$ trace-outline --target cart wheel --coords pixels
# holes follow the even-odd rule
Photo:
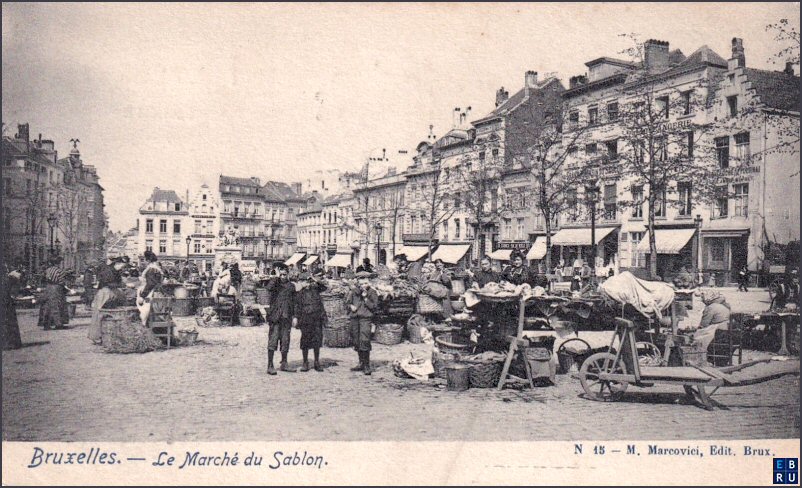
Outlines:
[[[641,366],[660,366],[663,362],[663,355],[659,348],[654,344],[650,342],[636,342],[636,348],[638,356],[638,361]]]
[[[617,401],[622,397],[628,385],[620,382],[599,380],[599,373],[604,372],[620,374],[627,374],[625,365],[621,362],[613,367],[615,356],[607,352],[600,352],[592,355],[585,360],[580,368],[579,377],[583,390],[588,398],[598,401]]]

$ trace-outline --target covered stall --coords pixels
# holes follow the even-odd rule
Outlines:
[[[547,253],[546,238],[545,236],[538,236],[532,246],[526,254],[526,258],[527,262],[538,261],[544,259]]]
[[[312,255],[307,258],[302,264],[305,266],[309,266],[315,263],[319,260],[319,256],[317,255]]]
[[[304,253],[295,253],[287,259],[284,263],[284,264],[288,266],[297,264],[298,263],[303,259],[306,254]]]
[[[351,254],[341,253],[337,253],[331,258],[325,262],[324,267],[340,267],[344,268],[350,266],[352,263],[352,258]]]
[[[691,241],[696,232],[696,228],[679,228],[677,229],[655,229],[655,238],[656,250],[658,255],[657,268],[657,272],[665,281],[669,280],[679,271],[680,267],[686,264],[693,266],[693,251]],[[649,235],[648,230],[636,248],[637,252],[647,254],[650,252]]]
[[[569,264],[578,258],[585,259],[590,256],[591,248],[593,243],[591,241],[592,229],[588,227],[580,228],[566,228],[560,230],[552,236],[552,245],[560,247],[560,256],[563,261]],[[614,256],[617,251],[617,239],[607,238],[616,235],[617,227],[599,227],[595,229],[595,243],[597,246],[597,256],[601,261],[603,265],[614,258]]]
[[[488,257],[493,260],[500,261],[509,261],[511,254],[513,250],[511,249],[498,249],[488,254]]]
[[[443,262],[449,264],[457,264],[464,258],[470,247],[470,244],[441,244],[432,255],[432,261],[436,261],[438,259],[442,259]]]
[[[397,249],[396,256],[403,254],[406,255],[408,262],[414,262],[418,261],[422,259],[428,254],[429,250],[427,246],[410,246],[404,245]]]

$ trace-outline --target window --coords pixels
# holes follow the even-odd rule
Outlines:
[[[598,124],[598,108],[596,107],[590,107],[588,110],[588,121],[589,125],[594,125]]]
[[[159,242],[159,253],[161,254],[165,254],[167,251],[167,240],[165,239],[161,239]]]
[[[499,150],[496,148],[495,148],[491,150],[492,157],[494,160],[498,158]]]
[[[615,220],[617,212],[617,188],[616,184],[609,184],[604,186],[604,213],[603,218],[607,220]]]
[[[618,159],[618,139],[610,141],[605,142],[607,157],[608,161],[614,161]]]
[[[683,156],[689,159],[692,159],[694,155],[694,131],[688,131],[685,136],[685,143],[683,148]]]
[[[207,196],[206,194],[202,194],[202,200],[205,201],[207,200]]]
[[[172,242],[172,246],[173,254],[176,255],[180,255],[183,247],[180,239],[174,239]]]
[[[485,151],[481,151],[480,153],[479,151],[479,156],[478,156],[480,161],[484,161],[485,159]]]
[[[687,115],[691,114],[691,103],[693,91],[689,90],[681,93],[680,95],[681,99],[680,101],[681,103],[682,115]]]
[[[577,191],[574,187],[566,190],[566,197],[567,217],[568,221],[572,222],[577,220],[578,216],[578,206]]]
[[[619,115],[619,109],[618,102],[611,102],[607,104],[607,112],[608,120],[613,121],[617,120]]]
[[[197,253],[195,254],[201,253],[201,242],[196,240],[193,245],[194,253]]]
[[[444,221],[442,224],[442,233],[441,238],[444,240],[448,240],[448,221]]]
[[[236,217],[239,215],[240,209],[238,204],[236,203],[235,202],[233,213],[234,217]]]
[[[147,251],[153,252],[153,240],[146,240],[145,245],[146,252]]]
[[[460,239],[461,235],[461,222],[459,219],[455,219],[454,224],[455,224],[455,228],[454,235],[455,239]]]
[[[174,220],[173,223],[173,233],[176,234],[180,234],[181,232],[181,224],[180,220]]]
[[[666,190],[658,191],[655,200],[655,217],[662,218],[666,218]]]
[[[683,216],[691,216],[692,212],[692,186],[690,182],[678,182],[677,187],[679,198],[679,206],[678,215]]]
[[[575,127],[579,122],[579,112],[577,111],[571,111],[569,114],[569,126],[571,127]]]
[[[715,139],[716,152],[716,156],[718,164],[721,169],[725,169],[729,167],[729,139],[728,135],[723,137],[719,137]]]
[[[11,180],[8,178],[4,178],[4,190],[5,196],[11,196],[11,191],[12,193],[11,186]]]
[[[174,206],[174,210],[178,212],[179,211],[181,210],[181,204],[179,203],[175,203]]]
[[[460,209],[461,205],[461,194],[462,193],[458,192],[455,194],[454,201],[454,208],[456,209]]]
[[[159,228],[160,230],[159,232],[163,234],[166,233],[167,233],[167,220],[165,219],[160,219],[160,224]]]
[[[153,233],[153,220],[151,219],[147,219],[146,222],[145,229],[146,233]]]
[[[507,240],[512,240],[512,224],[511,219],[504,219],[503,233],[503,237]]]
[[[516,239],[518,240],[522,240],[524,239],[525,231],[524,218],[517,218],[516,227]]]
[[[416,233],[417,231],[417,219],[414,215],[410,217],[410,232],[412,233]]]
[[[669,96],[666,95],[656,98],[656,109],[658,113],[659,117],[665,118],[669,118]]]
[[[645,232],[631,232],[630,235],[630,245],[631,259],[632,261],[631,266],[636,267],[640,267],[646,265],[645,254],[637,251],[638,246],[645,236]]]
[[[735,202],[734,215],[742,217],[748,217],[748,208],[749,184],[733,184]]]
[[[729,110],[729,114],[732,118],[733,117],[737,116],[738,109],[737,96],[730,96],[728,97],[727,98],[727,102]]]
[[[716,189],[716,195],[714,205],[714,217],[724,218],[728,216],[728,203],[727,186],[721,186]]]
[[[585,150],[587,155],[592,156],[596,154],[597,152],[597,145],[596,143],[586,144]]]
[[[655,137],[654,142],[654,153],[657,161],[665,161],[667,158],[667,139],[664,135],[660,137]]]
[[[213,231],[213,220],[207,220],[206,223],[206,232],[208,233],[212,233]]]
[[[750,132],[742,132],[734,136],[735,142],[735,158],[739,161],[741,165],[748,164],[751,155],[750,152]]]

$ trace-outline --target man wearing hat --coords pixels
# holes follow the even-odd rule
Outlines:
[[[289,269],[282,264],[279,268],[279,276],[271,279],[267,286],[270,299],[270,308],[268,314],[268,319],[270,326],[268,340],[268,363],[267,374],[272,375],[277,375],[273,361],[275,351],[280,349],[281,357],[280,370],[286,372],[295,372],[294,368],[290,369],[287,362],[290,342],[291,330],[293,325],[297,323],[295,312],[295,297],[296,291],[295,286],[289,279]]]
[[[323,326],[327,319],[326,313],[321,295],[322,291],[326,290],[327,286],[324,279],[322,270],[318,269],[313,274],[308,273],[296,284],[295,305],[295,312],[297,319],[297,325],[301,332],[300,347],[302,352],[303,364],[301,371],[309,371],[308,353],[311,348],[314,354],[314,370],[323,371],[320,362],[320,350],[322,343]]]
[[[372,318],[379,304],[378,293],[369,285],[368,278],[370,274],[363,271],[357,274],[358,282],[351,282],[349,290],[345,298],[345,303],[348,308],[348,313],[350,321],[352,342],[359,358],[359,365],[351,369],[351,371],[363,371],[365,375],[371,375],[370,359]]]
[[[362,272],[373,273],[374,269],[371,263],[369,258],[364,258],[363,260],[363,264],[359,266],[358,266],[356,271],[357,273]]]

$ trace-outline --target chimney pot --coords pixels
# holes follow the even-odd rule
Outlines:
[[[728,63],[728,69],[732,70],[739,67],[745,67],[745,52],[743,44],[743,39],[739,38],[732,38],[732,55]]]
[[[509,92],[505,90],[503,86],[496,92],[496,101],[495,106],[497,107],[504,103],[508,100],[509,96]]]
[[[784,71],[785,74],[792,76],[794,75],[794,63],[790,62],[786,62],[786,65]]]
[[[535,88],[537,84],[538,76],[538,72],[529,70],[525,74],[525,88]]]
[[[652,39],[648,39],[644,44],[644,63],[646,68],[650,71],[655,71],[668,68],[669,66],[669,42]]]

